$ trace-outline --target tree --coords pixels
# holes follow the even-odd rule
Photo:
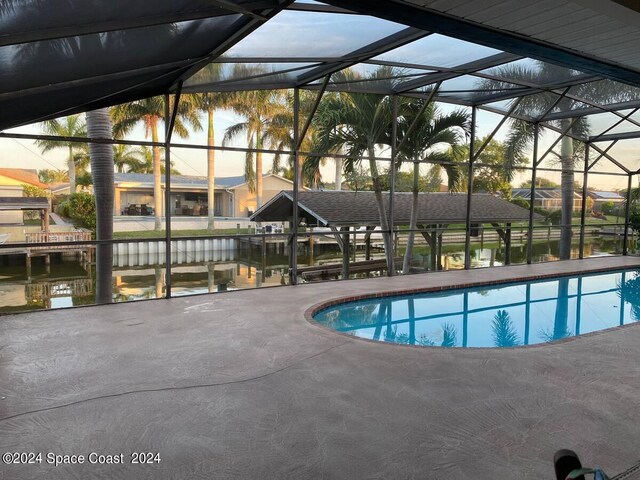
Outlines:
[[[445,149],[456,149],[460,141],[468,134],[470,126],[468,114],[460,110],[445,114],[441,113],[433,102],[423,110],[424,100],[412,100],[402,103],[400,111],[401,116],[398,123],[398,140],[401,144],[401,148],[398,153],[397,168],[404,162],[413,162],[412,206],[410,216],[409,231],[403,264],[403,274],[409,273],[417,224],[420,172],[420,165],[424,163],[437,165],[447,172],[449,190],[455,190],[459,182],[460,174],[458,166],[452,163],[453,158]],[[413,124],[413,129],[409,130]]]
[[[159,143],[158,124],[164,121],[164,98],[158,96],[118,105],[112,108],[111,113],[113,121],[113,132],[115,138],[120,138],[127,134],[140,122],[144,125],[146,138],[151,137],[152,142]],[[182,138],[187,138],[189,134],[187,124],[196,131],[202,128],[194,104],[186,97],[179,102],[177,115],[175,120],[174,129],[175,133]],[[163,212],[161,181],[162,168],[161,150],[159,146],[152,147],[154,186],[155,230],[162,230],[162,210]],[[171,103],[176,100],[172,97]]]
[[[90,143],[89,148],[92,177],[99,179],[94,185],[96,224],[96,239],[100,241],[113,239],[114,180],[114,150],[111,145],[100,143]],[[112,299],[112,281],[113,247],[110,243],[106,244],[99,243],[96,247],[96,304],[111,303]],[[89,137],[93,139],[112,139],[112,127],[110,114],[107,108],[87,112],[87,126]]]
[[[581,83],[572,87],[570,94],[561,99],[558,94],[548,91],[522,97],[514,112],[519,118],[527,117],[535,120],[550,113],[560,113],[567,117],[547,122],[554,124],[567,133],[561,140],[560,152],[554,154],[558,157],[561,168],[562,210],[561,216],[560,259],[569,259],[572,233],[573,190],[574,180],[574,165],[576,161],[576,154],[580,154],[584,146],[581,142],[575,140],[570,136],[589,137],[589,123],[585,116],[572,118],[571,111],[582,106],[579,98],[601,103],[620,102],[634,98],[638,95],[630,88],[626,88],[621,84],[607,80],[600,81]],[[491,74],[498,79],[487,79],[480,81],[479,88],[498,91],[508,91],[516,83],[544,85],[557,83],[558,78],[568,79],[583,75],[583,73],[539,61],[533,63],[510,65],[495,68]],[[510,122],[510,130],[507,140],[506,161],[512,162],[527,149],[533,140],[535,133],[534,123],[512,118]],[[545,129],[544,123],[538,123],[541,132]]]
[[[536,188],[555,188],[559,186],[558,184],[546,178],[542,177],[536,177]],[[531,180],[527,180],[520,185],[520,188],[531,188]]]
[[[485,192],[493,194],[499,194],[506,199],[510,199],[512,190],[511,180],[515,171],[521,170],[528,162],[527,158],[521,154],[516,155],[515,159],[509,162],[506,159],[508,146],[504,143],[492,139],[481,153],[476,161],[477,165],[474,166],[473,179],[473,192]],[[458,150],[459,154],[458,159],[465,162],[469,157],[469,147],[467,146]],[[485,144],[487,137],[476,141],[475,151]],[[464,188],[468,183],[468,169],[464,169],[462,173],[464,180]]]
[[[207,174],[208,196],[208,230],[213,231],[215,226],[215,150],[210,147],[215,147],[215,110],[229,107],[232,102],[233,97],[231,93],[211,92],[204,93],[192,94],[193,102],[197,109],[207,115],[207,143],[208,147],[207,154]],[[206,67],[197,72],[191,79],[204,83],[222,80],[222,64],[216,63],[209,63]]]
[[[46,135],[65,137],[87,137],[87,131],[86,124],[82,115],[78,114],[58,119],[47,120],[42,123],[42,133]],[[70,189],[70,193],[74,193],[76,189],[76,153],[87,148],[86,144],[69,141],[37,140],[36,144],[43,154],[58,148],[66,148],[68,151],[67,164]]]
[[[68,182],[69,178],[68,173],[64,171],[56,169],[42,169],[38,171],[38,177],[40,181],[45,184],[59,183]]]
[[[245,158],[245,178],[252,193],[256,192],[256,208],[262,207],[263,188],[263,177],[262,150],[274,140],[264,135],[275,116],[286,114],[287,107],[283,91],[262,90],[258,91],[238,92],[230,103],[230,108],[238,114],[243,116],[246,120],[227,127],[223,140],[223,145],[226,145],[244,134],[249,149],[254,151],[247,151]],[[254,162],[254,152],[255,150],[255,165]]]
[[[130,145],[122,144],[113,145],[113,160],[117,173],[135,172],[142,168],[141,167],[143,162],[141,159],[141,149],[133,149]]]
[[[343,149],[347,158],[344,163],[345,172],[349,173],[365,159],[367,163],[379,217],[386,257],[387,267],[391,272],[393,254],[390,227],[387,216],[386,205],[382,193],[382,186],[376,158],[376,148],[382,145],[389,145],[392,125],[391,99],[382,95],[350,92],[341,92],[323,102],[321,114],[316,116],[317,144],[318,152],[333,152]],[[367,78],[384,87],[392,88],[395,69],[389,67],[380,67]],[[334,74],[335,82],[342,82],[358,80],[358,75],[348,69]]]

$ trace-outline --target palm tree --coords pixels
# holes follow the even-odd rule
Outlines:
[[[286,113],[287,106],[284,93],[280,91],[263,90],[259,91],[238,92],[230,103],[230,108],[235,112],[245,117],[245,121],[232,125],[226,129],[222,145],[226,145],[242,135],[245,136],[249,149],[255,149],[255,165],[253,157],[254,152],[248,151],[245,158],[245,178],[248,184],[250,192],[256,193],[256,208],[260,208],[262,204],[263,190],[263,179],[262,152],[259,150],[264,148],[275,141],[265,136],[269,126],[275,117]]]
[[[382,185],[376,159],[376,146],[389,145],[392,122],[391,103],[389,97],[374,94],[342,92],[334,97],[328,98],[322,105],[316,119],[317,139],[317,147],[320,152],[334,152],[343,147],[347,158],[343,165],[347,172],[353,171],[366,157],[368,163],[376,204],[378,210],[388,269],[393,256],[390,231],[385,204],[382,193]],[[368,79],[392,88],[392,80],[395,70],[390,67],[379,67]],[[336,81],[341,82],[358,80],[358,76],[348,69],[333,75]]]
[[[128,133],[140,122],[144,125],[146,138],[151,137],[152,142],[159,143],[158,124],[164,120],[164,98],[157,96],[115,106],[111,111],[113,122],[114,138],[120,138]],[[189,134],[186,125],[190,125],[195,130],[200,130],[202,127],[193,103],[186,97],[179,102],[178,111],[174,126],[175,133],[182,138],[186,138]],[[162,230],[162,213],[163,209],[161,183],[161,155],[159,145],[152,148],[153,156],[154,191],[155,230]]]
[[[582,83],[571,87],[571,94],[558,102],[559,96],[551,91],[525,96],[515,110],[516,115],[537,119],[542,115],[555,112],[566,113],[582,106],[581,102],[575,99],[579,98],[598,103],[619,102],[632,99],[636,96],[632,88],[626,89],[620,84],[606,79],[601,81]],[[561,235],[559,245],[559,258],[569,260],[572,234],[571,226],[574,197],[574,171],[575,156],[583,147],[582,143],[572,139],[570,135],[588,137],[589,131],[589,123],[586,117],[578,117],[573,119],[569,118],[547,122],[558,126],[569,135],[562,137],[560,152],[558,156],[561,168],[561,189],[562,193],[561,224]],[[485,79],[480,82],[479,88],[498,91],[507,91],[512,88],[514,83],[542,85],[554,85],[561,79],[566,83],[569,78],[583,75],[582,73],[539,61],[528,64],[507,65],[493,70],[492,75],[500,79]],[[507,162],[514,162],[530,145],[535,134],[534,123],[512,118],[510,132],[507,139]],[[540,131],[544,131],[544,125],[539,122]]]
[[[455,190],[460,178],[460,172],[458,166],[451,163],[451,156],[441,148],[448,147],[453,148],[469,133],[469,115],[461,110],[455,111],[448,114],[442,114],[432,102],[422,111],[424,100],[413,100],[403,103],[398,126],[399,135],[397,140],[402,142],[401,149],[398,153],[397,168],[405,161],[413,163],[413,175],[412,204],[410,217],[409,232],[403,264],[403,274],[409,273],[411,259],[413,258],[413,247],[417,223],[420,171],[421,162],[440,166],[447,172],[449,190]],[[415,125],[413,129],[406,134],[411,125]]]
[[[94,191],[96,207],[96,240],[112,240],[113,236],[114,182],[114,150],[110,144],[90,143],[89,148],[92,175],[100,181],[94,183]],[[98,244],[96,248],[96,303],[112,303],[112,280],[113,248],[112,244]],[[88,136],[97,139],[101,138],[110,139],[112,135],[112,127],[110,114],[107,108],[86,112]]]
[[[209,148],[215,145],[215,128],[214,117],[216,109],[223,109],[228,107],[231,103],[233,97],[231,93],[212,92],[192,94],[194,104],[199,111],[206,113],[207,117],[207,144]],[[215,227],[215,150],[210,148],[207,151],[207,174],[208,196],[208,230],[213,231]],[[222,64],[210,63],[204,68],[197,72],[192,78],[203,82],[215,82],[223,79]]]
[[[42,133],[48,135],[66,137],[87,137],[87,128],[83,117],[79,114],[57,119],[48,120],[42,123]],[[75,193],[76,189],[76,154],[81,150],[86,150],[86,144],[82,144],[68,141],[38,140],[36,144],[43,154],[58,148],[68,148],[68,153],[67,164],[70,188],[70,193]]]
[[[141,153],[141,149],[134,149],[130,146],[125,144],[118,144],[113,146],[113,155],[115,168],[118,173],[133,172],[139,170],[142,166]]]

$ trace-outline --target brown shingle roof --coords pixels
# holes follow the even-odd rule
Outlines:
[[[306,223],[330,226],[379,225],[379,216],[373,192],[367,191],[352,192],[344,191],[311,191],[299,193],[300,217],[305,219]],[[420,193],[418,199],[418,224],[443,223],[460,223],[466,221],[466,206],[467,196],[463,193]],[[528,221],[529,211],[500,198],[487,194],[472,194],[471,220],[475,223],[507,222]],[[289,220],[292,215],[292,192],[283,191],[258,210],[250,219],[263,222]],[[394,197],[394,224],[405,225],[409,224],[412,200],[412,193],[396,193]],[[389,194],[383,194],[384,200],[388,208]]]
[[[37,172],[37,170],[29,169],[7,168],[0,168],[0,175],[8,177],[20,182],[36,186],[42,188],[46,188],[46,185],[40,182]]]

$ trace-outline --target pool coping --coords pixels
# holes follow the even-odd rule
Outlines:
[[[424,293],[450,291],[482,286],[491,286],[512,284],[516,282],[525,282],[573,276],[577,274],[592,274],[630,270],[635,268],[640,269],[640,258],[637,266],[621,266],[616,268],[606,267],[597,267],[585,269],[574,269],[567,272],[516,276],[508,279],[481,281],[472,281],[459,284],[440,285],[415,288],[401,288],[396,290],[338,297],[316,303],[304,311],[304,318],[309,324],[324,331],[354,340],[367,342],[371,344],[405,348],[430,349],[470,350],[495,351],[542,348],[551,347],[588,338],[629,327],[640,327],[640,321],[623,325],[619,325],[591,332],[547,342],[528,345],[520,345],[509,347],[445,347],[439,346],[402,344],[370,339],[335,330],[315,320],[314,316],[321,311],[334,306],[362,300],[410,295]],[[438,272],[435,275],[443,273],[462,274],[468,270],[454,270],[456,271]],[[521,267],[524,265],[514,265],[513,267]]]

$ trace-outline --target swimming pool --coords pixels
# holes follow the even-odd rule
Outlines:
[[[313,317],[316,322],[340,332],[376,341],[423,346],[460,347],[512,347],[550,342],[630,323],[640,320],[640,269],[560,277],[536,281],[474,287],[470,288],[359,300],[336,305],[320,310]]]

